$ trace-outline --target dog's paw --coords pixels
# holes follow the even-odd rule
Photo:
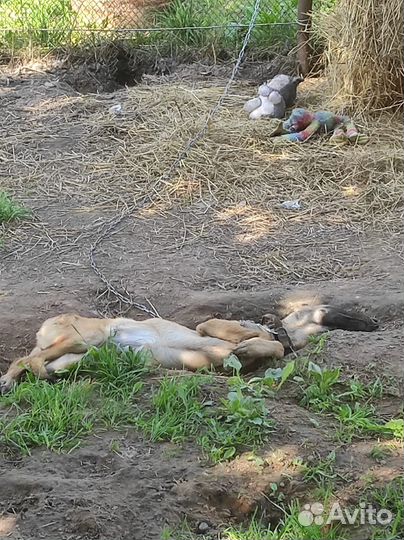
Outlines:
[[[3,375],[0,379],[0,395],[3,395],[9,392],[13,387],[15,383],[15,381],[10,377],[6,375]]]

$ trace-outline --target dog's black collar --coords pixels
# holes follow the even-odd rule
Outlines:
[[[283,326],[279,328],[275,329],[271,329],[263,325],[259,325],[261,328],[271,334],[274,338],[274,339],[282,344],[284,348],[284,354],[286,355],[294,352],[291,340],[286,330]]]

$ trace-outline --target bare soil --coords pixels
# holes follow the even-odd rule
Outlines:
[[[387,419],[399,412],[403,386],[402,353],[404,310],[401,233],[398,213],[395,225],[387,229],[362,226],[306,212],[286,217],[273,228],[269,223],[265,234],[254,235],[254,221],[248,221],[248,200],[228,205],[225,217],[220,202],[202,197],[155,214],[129,216],[97,250],[97,263],[117,287],[125,286],[137,301],[156,308],[160,315],[191,326],[217,313],[229,318],[256,318],[276,308],[282,314],[295,302],[329,301],[364,310],[380,319],[380,329],[372,334],[333,332],[323,362],[343,369],[344,377],[358,376],[366,382],[382,376],[390,393],[379,406]],[[296,397],[285,392],[269,405],[278,428],[260,454],[264,460],[259,466],[245,455],[230,463],[211,467],[202,460],[199,449],[191,445],[151,444],[135,433],[102,433],[87,439],[81,448],[65,456],[35,449],[31,456],[18,459],[0,458],[0,536],[17,540],[94,538],[109,539],[159,539],[165,525],[174,526],[185,517],[196,531],[200,522],[207,522],[212,537],[224,523],[246,520],[258,506],[274,524],[280,517],[276,499],[272,497],[271,484],[279,483],[287,501],[296,496],[306,502],[311,493],[291,464],[298,457],[311,461],[337,450],[338,497],[349,504],[358,499],[370,474],[379,486],[402,473],[401,446],[381,464],[369,457],[376,439],[360,440],[348,445],[337,445],[330,420],[301,408]],[[113,177],[113,162],[125,148],[125,141],[115,129],[93,141],[85,120],[124,98],[129,89],[110,94],[81,96],[65,79],[36,65],[35,69],[14,71],[5,68],[0,76],[0,103],[6,131],[0,145],[0,184],[34,212],[30,220],[4,227],[0,274],[0,370],[4,372],[10,359],[32,347],[36,330],[45,318],[72,310],[84,315],[124,314],[143,319],[145,314],[118,303],[89,267],[89,250],[104,221],[112,217],[129,196],[116,177],[106,189],[90,171],[93,164],[100,178],[108,168]],[[200,74],[201,66],[184,78],[195,88],[219,81],[217,73]],[[76,159],[96,143],[106,159],[94,163]],[[153,75],[141,87],[162,83]],[[60,106],[60,117],[45,113]],[[111,441],[119,441],[119,451],[111,450]],[[112,203],[106,203],[110,189],[115,193]],[[69,99],[69,115],[62,106]]]

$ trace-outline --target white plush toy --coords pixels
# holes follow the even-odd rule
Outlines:
[[[271,80],[261,85],[258,92],[259,96],[250,100],[244,105],[244,109],[249,115],[250,119],[258,119],[263,117],[274,118],[283,118],[287,107],[291,107],[294,103],[296,99],[297,86],[304,80],[302,78],[279,74]]]
[[[258,91],[259,97],[248,101],[244,106],[244,110],[249,114],[249,119],[258,119],[263,117],[274,118],[281,118],[284,116],[286,107],[282,95],[277,91],[272,91],[268,85],[264,83],[264,84],[260,86]]]

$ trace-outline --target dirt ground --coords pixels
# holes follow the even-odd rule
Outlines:
[[[343,368],[344,378],[356,375],[368,382],[379,376],[387,380],[390,393],[379,406],[386,419],[399,412],[403,386],[402,349],[404,313],[401,185],[394,184],[383,202],[369,199],[373,220],[359,217],[366,191],[346,207],[328,196],[326,182],[342,182],[325,158],[320,165],[325,171],[324,193],[310,187],[309,169],[317,157],[308,150],[306,155],[298,152],[283,163],[270,165],[264,183],[254,184],[254,171],[235,171],[233,196],[221,193],[217,177],[211,187],[190,195],[186,189],[180,201],[141,215],[130,215],[99,245],[95,260],[117,288],[126,287],[136,301],[155,308],[160,315],[190,326],[218,313],[226,317],[256,318],[275,308],[282,313],[294,302],[319,300],[362,309],[380,319],[380,330],[371,334],[333,332],[323,362]],[[108,94],[78,93],[61,75],[37,65],[15,71],[5,67],[0,74],[1,135],[0,148],[0,186],[33,211],[32,219],[4,227],[0,264],[0,371],[4,371],[10,359],[29,350],[41,320],[71,310],[84,315],[126,314],[141,319],[146,315],[115,300],[89,266],[89,252],[104,222],[138,199],[137,185],[142,186],[141,170],[134,174],[137,125],[131,110],[125,119],[111,118],[107,108],[120,101],[127,111],[132,103],[161,88],[161,101],[167,88],[177,83],[195,95],[224,81],[202,67],[170,77],[149,76],[142,85]],[[370,473],[381,484],[401,474],[401,447],[382,464],[368,457],[376,439],[360,440],[348,445],[336,445],[327,419],[301,408],[295,396],[284,394],[270,404],[278,428],[260,453],[265,464],[258,465],[243,455],[227,465],[207,466],[196,447],[151,444],[135,433],[103,433],[89,438],[82,447],[65,456],[39,450],[21,459],[0,458],[0,535],[14,540],[92,538],[111,539],[160,538],[165,525],[175,525],[186,517],[196,530],[199,522],[207,522],[212,537],[223,523],[245,520],[258,507],[276,523],[280,513],[271,495],[271,484],[281,482],[287,500],[297,497],[305,501],[305,486],[292,467],[293,459],[323,457],[335,448],[340,482],[338,497],[347,503],[357,500]],[[385,163],[379,162],[385,185],[402,176],[402,149]],[[374,182],[370,156],[379,150],[377,134],[362,160],[357,183]],[[209,159],[218,170],[233,159],[223,133],[224,157],[218,153]],[[276,167],[290,168],[290,182],[270,186]],[[291,212],[278,208],[281,201],[302,197],[303,211]],[[238,107],[255,81],[245,79],[237,88]],[[356,148],[338,151],[337,159],[346,160],[347,176],[354,177],[348,166]],[[197,175],[197,165],[188,176],[191,187]],[[112,451],[110,442],[119,440],[119,451]],[[166,144],[164,132],[154,135]],[[317,209],[321,196],[328,203]],[[126,174],[128,159],[134,168]],[[147,114],[139,104],[139,114]]]

